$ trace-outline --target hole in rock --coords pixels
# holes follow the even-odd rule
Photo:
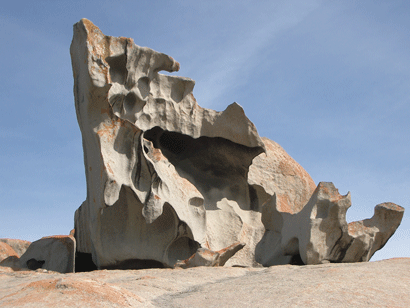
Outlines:
[[[141,77],[138,81],[138,88],[140,92],[143,99],[144,99],[149,95],[150,91],[150,87],[149,82],[150,82],[148,77]]]
[[[126,113],[130,113],[134,114],[140,112],[144,106],[145,104],[145,102],[139,99],[135,93],[131,92],[129,92],[125,97],[123,106]]]
[[[204,200],[202,198],[194,197],[189,200],[189,204],[196,207],[199,207],[204,205]]]
[[[30,259],[26,262],[27,268],[29,268],[31,270],[36,270],[43,267],[43,266],[45,262],[44,260],[37,260],[33,258],[31,259]]]
[[[292,256],[292,257],[290,261],[290,264],[293,265],[305,265],[302,260],[300,256],[300,254],[299,254]]]
[[[247,178],[249,167],[254,157],[261,153],[262,149],[259,147],[250,148],[219,137],[204,137],[195,138],[179,133],[166,131],[158,127],[154,127],[144,133],[144,137],[152,142],[154,147],[159,148],[163,154],[175,167],[180,176],[185,178],[195,185],[205,199],[204,205],[208,209],[215,209],[216,202],[224,198],[236,201],[242,209],[247,210],[258,208],[259,201],[255,193],[251,195],[252,205],[250,199]]]
[[[75,258],[75,272],[87,272],[97,270],[97,267],[92,260],[92,254],[88,253],[85,253],[77,252]]]
[[[176,240],[169,246],[168,251],[168,259],[170,260],[171,264],[176,262],[179,260],[183,260],[187,259],[193,255],[197,250],[200,246],[201,245],[192,239],[184,236],[185,237],[181,237]]]
[[[107,57],[106,60],[110,67],[109,71],[111,78],[112,82],[115,82],[124,85],[126,81],[127,75],[128,73],[126,67],[127,58],[125,54],[123,54],[118,56],[112,57]]]

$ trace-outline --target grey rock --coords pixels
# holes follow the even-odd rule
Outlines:
[[[234,102],[221,112],[199,107],[192,93],[195,82],[188,78],[159,74],[162,70],[170,72],[178,71],[179,63],[169,56],[145,47],[136,46],[131,38],[105,36],[90,20],[83,19],[74,26],[74,34],[70,50],[73,70],[75,103],[78,121],[82,133],[87,184],[87,198],[75,213],[75,236],[78,252],[91,255],[97,268],[139,268],[149,263],[171,268],[184,259],[189,266],[198,265],[252,266],[280,264],[367,261],[377,249],[381,248],[400,223],[403,209],[393,204],[380,205],[373,219],[350,224],[351,233],[345,219],[345,213],[350,204],[350,197],[341,198],[329,184],[319,184],[317,190],[309,174],[276,143],[266,138],[261,138],[252,122],[247,118],[241,106]],[[218,252],[238,241],[246,246],[232,254],[226,253],[222,263]]]
[[[264,228],[261,219],[261,208],[267,193],[257,179],[248,183],[249,167],[255,157],[264,169],[266,139],[262,140],[240,106],[234,103],[221,113],[200,107],[191,93],[195,82],[188,78],[163,75],[157,72],[163,70],[171,72],[179,69],[179,64],[171,57],[148,48],[139,47],[130,39],[106,36],[88,20],[84,19],[75,25],[71,51],[74,79],[74,91],[78,121],[82,133],[87,183],[87,198],[75,214],[75,236],[79,252],[92,254],[93,261],[100,268],[115,266],[126,260],[153,260],[171,268],[178,260],[188,259],[201,247],[214,251],[221,250],[235,242],[244,242],[247,246],[229,260],[228,264],[255,265],[254,248],[263,236]],[[295,187],[306,186],[297,196],[300,204],[313,192],[314,183],[306,172],[305,181],[286,191],[291,196]],[[287,169],[294,175],[296,162]],[[281,189],[291,188],[283,182]]]
[[[67,273],[74,272],[75,268],[75,258],[76,246],[74,237],[69,235],[65,236],[56,236],[44,237],[32,243],[24,254],[20,258],[18,262],[19,269],[27,268],[31,270],[36,270],[40,268],[63,273]]]
[[[351,204],[350,193],[342,197],[332,183],[320,182],[310,200],[300,212],[293,214],[280,211],[274,197],[265,204],[262,219],[266,229],[264,236],[257,248],[257,261],[266,266],[291,263],[296,257],[305,264],[319,264],[329,262],[359,262],[368,261],[378,249],[382,248],[400,224],[404,213],[404,209],[392,203],[384,203],[376,206],[374,216],[370,219],[347,224],[346,219],[346,213]]]

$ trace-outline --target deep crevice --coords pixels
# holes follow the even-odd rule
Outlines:
[[[92,260],[92,254],[90,253],[86,253],[76,252],[75,261],[75,272],[88,272],[92,271],[97,270],[97,267]]]

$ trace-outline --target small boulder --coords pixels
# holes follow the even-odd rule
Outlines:
[[[44,237],[32,243],[27,250],[21,257],[19,263],[20,267],[25,267],[34,270],[41,268],[62,273],[75,272],[75,259],[76,243],[74,237],[70,235],[60,235],[58,236]]]
[[[198,248],[195,254],[194,254],[189,258],[185,260],[176,263],[175,267],[188,268],[202,266],[212,267],[219,266],[224,266],[227,261],[237,252],[242,249],[245,245],[245,243],[237,242],[221,250],[217,251],[213,251],[209,249],[205,248]]]

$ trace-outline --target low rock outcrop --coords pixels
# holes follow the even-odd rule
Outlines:
[[[15,272],[0,266],[0,307],[157,307],[327,307],[339,308],[350,307],[410,307],[409,287],[410,281],[410,258],[402,258],[374,262],[341,264],[327,264],[311,266],[274,266],[266,268],[216,267],[200,267],[185,269],[174,269],[113,270],[109,272],[105,270],[99,270],[84,273],[66,274],[40,270],[33,272]]]
[[[31,242],[25,240],[15,239],[2,238],[0,241],[1,242],[8,244],[16,253],[18,257],[22,257],[20,256],[23,255],[29,246],[30,246]]]
[[[291,263],[315,264],[327,261],[344,262],[368,260],[375,250],[383,246],[400,222],[403,210],[399,206],[389,205],[381,206],[377,213],[387,210],[393,221],[385,220],[378,214],[372,220],[351,224],[350,232],[344,216],[350,199],[336,196],[330,184],[320,184],[316,192],[314,182],[305,170],[274,142],[259,136],[254,125],[246,116],[241,106],[235,103],[229,105],[225,111],[218,112],[200,107],[192,94],[194,83],[192,79],[160,74],[162,70],[170,72],[178,71],[180,65],[173,58],[148,48],[136,46],[132,39],[106,36],[88,20],[82,19],[74,28],[74,35],[70,50],[73,68],[75,104],[79,125],[82,133],[87,184],[87,198],[75,214],[75,234],[78,254],[89,254],[98,268],[139,267],[143,264],[172,267],[184,260],[186,265],[205,264],[212,266],[218,264],[250,266]],[[218,261],[221,251],[238,242],[243,243],[244,247],[222,262]]]
[[[44,237],[30,244],[30,245],[21,257],[8,260],[8,262],[0,265],[11,267],[17,270],[25,269],[36,270],[40,268],[63,273],[75,272],[75,258],[76,246],[74,237],[70,235],[61,235],[59,236],[54,236]]]
[[[376,206],[374,216],[370,219],[350,223],[346,223],[346,213],[351,204],[350,193],[342,197],[332,183],[320,182],[310,200],[300,212],[293,214],[280,210],[275,197],[265,204],[264,211],[262,217],[266,230],[265,235],[257,247],[257,261],[266,266],[299,262],[303,264],[317,264],[329,262],[358,262],[369,261],[375,252],[384,246],[387,241],[393,234],[401,222],[404,212],[403,208],[392,203],[384,203]]]

